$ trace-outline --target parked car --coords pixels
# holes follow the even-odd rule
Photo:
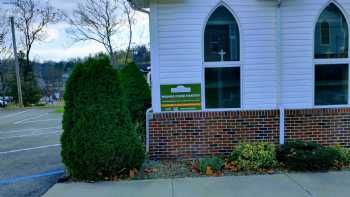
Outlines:
[[[3,108],[7,106],[8,102],[4,100],[0,100],[0,107],[4,107]]]

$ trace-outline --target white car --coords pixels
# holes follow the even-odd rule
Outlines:
[[[0,107],[6,107],[8,103],[6,103],[8,102],[4,100],[0,100]]]

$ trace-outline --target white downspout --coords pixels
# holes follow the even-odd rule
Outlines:
[[[150,121],[153,117],[153,113],[152,108],[149,108],[146,112],[146,137],[145,142],[146,140],[145,144],[146,142],[146,153],[150,152],[149,151],[149,136],[150,138],[149,131],[149,123]]]
[[[278,88],[277,105],[279,109],[280,113],[279,120],[279,143],[284,145],[285,141],[285,114],[284,107],[282,101],[282,75],[283,73],[281,57],[281,10],[282,0],[278,0],[276,11],[276,39],[277,59],[277,66],[278,74],[277,72],[278,78]]]
[[[146,118],[145,116],[146,122],[146,134],[145,139],[146,153],[149,153],[150,135],[150,131],[149,133],[150,127],[149,122],[150,124],[151,119],[153,119],[153,99],[152,97],[151,104],[152,102],[152,107],[146,110]],[[151,63],[151,70],[147,75],[147,81],[149,84],[152,92],[151,92],[153,96],[153,89],[154,87],[152,85],[152,71],[154,67],[153,65],[152,67],[152,60]],[[148,14],[149,24],[149,30],[150,36],[152,33],[152,28],[154,28],[153,24],[152,23],[150,11],[146,14]]]

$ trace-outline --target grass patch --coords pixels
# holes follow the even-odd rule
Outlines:
[[[24,109],[24,108],[29,109],[31,108],[40,109],[55,108],[60,109],[64,107],[64,101],[61,101],[54,104],[42,104],[44,103],[34,104],[29,106],[19,107],[21,106],[17,103],[10,103],[4,108],[2,109],[7,110]]]
[[[53,113],[64,113],[64,109],[62,108],[61,108],[54,110]]]

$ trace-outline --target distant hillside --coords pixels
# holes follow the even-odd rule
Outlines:
[[[75,65],[86,60],[83,58],[76,58],[65,61],[54,62],[54,61],[41,62],[32,61],[33,69],[39,86],[43,91],[44,95],[51,95],[56,92],[63,93],[64,89],[65,83],[69,76]],[[8,60],[0,60],[0,94],[6,94],[9,84],[14,82],[13,80],[15,76],[14,65],[13,60],[12,59]],[[145,73],[150,71],[150,53],[148,47],[144,46],[137,46],[132,49],[130,57],[128,61],[132,61],[139,65],[141,71]],[[118,64],[124,64],[126,51],[118,51],[116,55],[118,59]]]

